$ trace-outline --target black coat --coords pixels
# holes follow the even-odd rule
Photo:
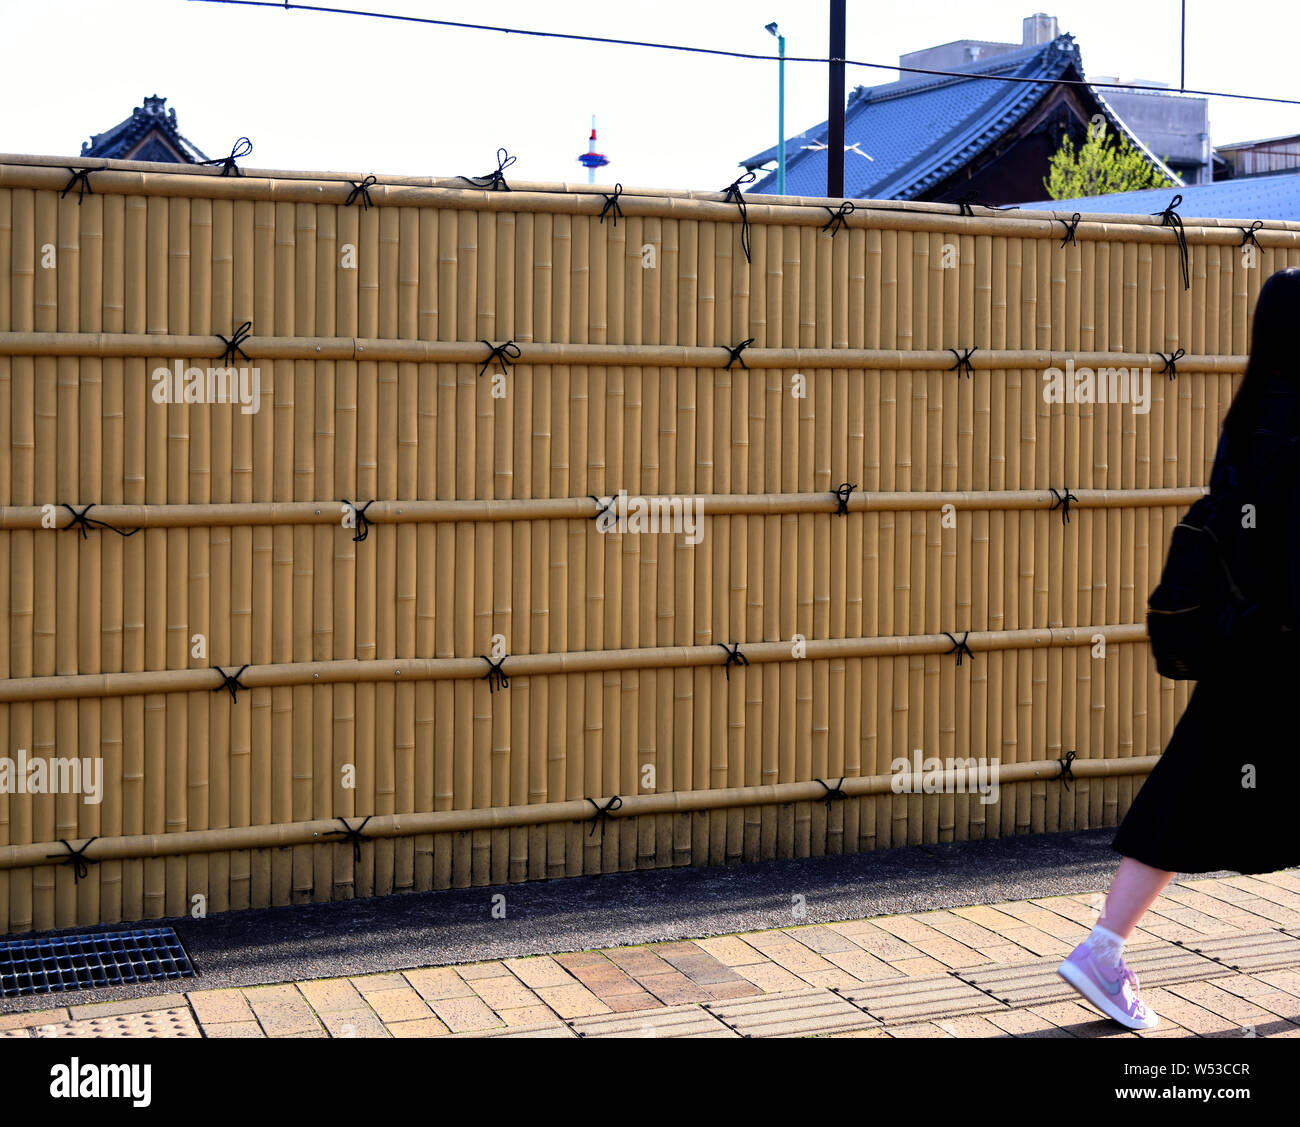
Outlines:
[[[1225,643],[1222,668],[1198,683],[1162,757],[1135,798],[1113,841],[1117,851],[1159,869],[1180,872],[1231,870],[1246,873],[1267,872],[1300,864],[1300,731],[1295,722],[1294,697],[1300,685],[1300,546],[1300,396],[1292,382],[1276,376],[1270,383],[1248,440],[1236,450],[1225,435],[1220,439],[1210,480],[1211,493],[1224,499],[1228,518],[1218,532],[1242,593],[1259,608]]]

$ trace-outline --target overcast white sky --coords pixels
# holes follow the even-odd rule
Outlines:
[[[500,145],[519,157],[510,175],[523,180],[586,181],[575,157],[585,149],[591,114],[597,114],[600,147],[613,161],[598,177],[608,183],[718,190],[737,176],[737,161],[776,142],[776,65],[618,46],[582,44],[312,12],[177,0],[0,0],[0,152],[76,155],[83,140],[120,122],[147,94],[166,96],[184,134],[213,157],[225,154],[236,137],[247,134],[256,146],[247,167],[438,175],[481,174],[494,166]],[[1179,83],[1179,0],[900,0],[889,3],[848,0],[847,53],[852,59],[895,64],[900,53],[963,38],[1019,42],[1022,17],[1043,9],[1077,37],[1088,74]],[[458,2],[451,0],[321,0],[322,4],[499,25],[776,53],[764,23],[779,22],[790,54],[828,54],[826,0],[594,0]],[[1293,0],[1187,0],[1187,87],[1296,98],[1300,5]],[[1300,132],[1300,107],[1216,99],[1211,102],[1212,142],[1221,143]],[[826,118],[826,66],[787,63],[787,130],[791,135]],[[891,81],[897,72],[849,67],[845,87]]]

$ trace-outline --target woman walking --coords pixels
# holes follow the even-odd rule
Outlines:
[[[1252,323],[1251,352],[1245,376],[1225,418],[1209,485],[1223,519],[1214,527],[1234,578],[1253,610],[1218,641],[1219,662],[1200,679],[1162,757],[1135,798],[1112,844],[1122,856],[1096,927],[1060,966],[1059,974],[1107,1016],[1132,1029],[1154,1029],[1159,1019],[1141,1000],[1138,979],[1124,964],[1124,944],[1175,873],[1234,870],[1243,874],[1273,871],[1300,863],[1300,740],[1294,718],[1300,651],[1294,631],[1300,597],[1300,490],[1296,489],[1300,450],[1300,370],[1295,342],[1300,326],[1300,267],[1274,273],[1261,288]]]

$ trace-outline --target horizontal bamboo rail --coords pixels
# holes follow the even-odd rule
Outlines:
[[[340,524],[345,511],[342,501],[324,501],[154,505],[94,504],[90,518],[121,528],[179,528]],[[372,501],[364,515],[371,524],[391,524],[591,519],[599,513],[590,496],[546,499]],[[848,512],[937,512],[949,505],[960,511],[1016,511],[1047,507],[1058,501],[1049,490],[999,490],[995,491],[853,492],[846,501]],[[764,494],[690,494],[687,499],[699,505],[704,518],[743,515],[776,515],[837,512],[840,502],[833,493],[772,493]],[[1071,504],[1075,509],[1119,509],[1191,505],[1206,493],[1204,486],[1134,489],[1073,489]],[[43,528],[44,506],[0,506],[0,530]],[[73,526],[73,516],[59,509],[60,530]],[[668,495],[634,495],[652,500],[670,500]]]
[[[323,843],[322,836],[340,833],[339,820],[316,819],[311,821],[158,834],[96,838],[86,860],[99,861],[171,856],[209,852]],[[591,820],[595,813],[593,802],[603,809],[616,796],[489,808],[371,816],[362,832],[367,838],[390,838],[522,827]],[[810,781],[617,797],[622,805],[609,810],[609,818],[702,812],[826,800],[828,789],[815,779]],[[920,793],[926,780],[948,792],[973,781],[973,772],[961,768],[932,773],[846,777],[834,785],[848,799],[895,793]],[[1073,759],[1069,769],[1073,778],[1113,778],[1148,774],[1159,760],[1159,756],[1136,756],[1118,759]],[[0,847],[0,870],[45,866],[60,857],[61,842]],[[1062,770],[1059,760],[998,765],[997,785],[1061,778]],[[357,830],[362,816],[355,816],[348,825]],[[974,793],[972,785],[962,793]]]
[[[245,689],[280,686],[409,681],[482,679],[486,672],[482,657],[453,657],[295,662],[251,666],[238,677]],[[151,693],[177,693],[217,689],[215,668],[139,671],[118,673],[57,675],[0,680],[0,702],[118,697]],[[509,677],[606,672],[618,670],[698,668],[722,664],[725,659],[717,644],[508,655],[505,671]],[[944,634],[814,639],[804,641],[805,657],[795,658],[791,641],[739,642],[744,657],[752,664],[951,652],[953,641]],[[995,631],[972,631],[963,639],[977,652],[1093,645],[1098,635],[1116,644],[1147,641],[1145,624],[1133,623]]]
[[[248,336],[241,345],[254,365],[260,360],[354,360],[484,364],[488,357],[483,341],[452,342],[314,337]],[[0,356],[79,356],[101,358],[219,358],[223,347],[213,336],[145,334],[0,332]],[[515,366],[572,364],[657,367],[723,368],[731,361],[727,346],[709,347],[518,342],[528,347]],[[895,350],[764,348],[751,346],[741,353],[744,363],[752,369],[851,369],[924,371],[953,369],[954,359],[951,350]],[[976,348],[968,357],[971,369],[985,371],[1062,368],[1069,362],[1080,367],[1164,367],[1161,354]],[[1247,356],[1184,355],[1177,360],[1177,372],[1244,373]]]
[[[224,177],[209,170],[144,171],[102,167],[93,178],[93,191],[103,194],[310,203],[344,203],[352,178],[337,176],[272,175],[248,169],[239,177]],[[569,186],[519,184],[510,192],[491,191],[454,179],[439,178],[425,186],[377,182],[368,189],[373,205],[420,206],[482,211],[524,211],[562,215],[600,215],[605,193],[576,192]],[[1060,240],[1061,232],[1056,212],[1002,211],[994,215],[964,216],[956,205],[933,205],[929,208],[905,207],[893,201],[853,201],[859,208],[850,226],[867,225],[884,230],[943,231]],[[738,218],[735,204],[723,201],[723,192],[655,195],[648,192],[624,192],[619,203],[626,217],[690,218],[713,221]],[[1151,217],[1089,215],[1075,228],[1075,239],[1089,241],[1173,243],[1175,233]],[[749,223],[825,227],[827,205],[840,201],[746,196]],[[29,163],[17,157],[0,155],[0,188],[63,189],[69,179],[68,167],[91,167],[87,162],[72,160],[60,166]],[[1241,244],[1240,226],[1219,220],[1184,218],[1188,246],[1236,246]],[[1257,230],[1265,247],[1291,247],[1300,243],[1300,224],[1275,224]]]

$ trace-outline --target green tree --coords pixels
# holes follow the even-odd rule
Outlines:
[[[1061,145],[1049,161],[1049,175],[1042,181],[1051,199],[1065,199],[1171,186],[1173,182],[1157,170],[1146,158],[1123,139],[1105,129],[1089,128],[1087,140],[1077,152],[1068,132],[1064,132]]]

